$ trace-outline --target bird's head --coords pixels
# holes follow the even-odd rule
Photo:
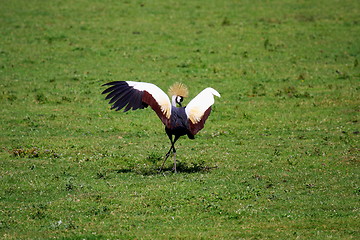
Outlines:
[[[183,102],[184,98],[188,96],[188,90],[186,86],[184,84],[180,83],[175,83],[170,87],[168,92],[171,97],[172,101],[172,105],[175,106],[176,106],[176,104],[180,105],[180,107],[182,106],[181,103]]]
[[[175,96],[175,102],[181,107],[182,107],[181,103],[182,103],[184,98],[181,96]]]

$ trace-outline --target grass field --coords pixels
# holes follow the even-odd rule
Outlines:
[[[0,238],[5,239],[257,239],[360,239],[360,149],[359,145],[360,79],[360,1],[338,1],[277,0],[143,1],[78,1],[2,0],[0,11]],[[104,83],[117,80],[152,82],[165,90],[176,81],[189,85],[190,99],[208,85],[219,91],[222,97],[217,99],[204,129],[192,140],[181,138],[177,143],[178,175],[171,172],[172,164],[169,160],[163,173],[157,173],[162,158],[170,146],[161,122],[151,109],[132,111],[126,113],[111,111],[102,93]]]

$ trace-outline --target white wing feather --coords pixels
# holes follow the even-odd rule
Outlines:
[[[205,112],[210,106],[214,104],[214,95],[218,97],[220,97],[220,95],[215,89],[211,88],[206,88],[201,92],[193,99],[192,99],[186,107],[185,110],[187,116],[193,124],[200,122]]]
[[[146,91],[152,95],[161,108],[161,110],[168,119],[170,119],[171,113],[171,104],[169,99],[165,92],[155,85],[150,83],[141,82],[127,81],[128,85],[140,91]]]

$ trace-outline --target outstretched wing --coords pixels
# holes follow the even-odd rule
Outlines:
[[[185,109],[186,114],[189,122],[190,132],[194,135],[201,130],[204,126],[206,120],[210,114],[211,110],[211,107],[214,103],[214,95],[218,97],[220,97],[220,95],[215,89],[211,88],[206,88],[201,92],[193,99],[188,104]]]
[[[111,86],[102,92],[102,94],[108,94],[105,99],[110,99],[109,104],[112,104],[111,109],[115,109],[117,111],[125,107],[124,112],[125,112],[131,109],[133,110],[146,108],[149,104],[156,113],[163,123],[167,126],[170,122],[171,110],[171,105],[170,101],[168,97],[160,88],[153,84],[149,83],[142,82],[124,81],[115,81],[104,84],[103,86]]]

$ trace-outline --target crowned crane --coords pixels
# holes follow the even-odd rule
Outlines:
[[[171,146],[165,157],[160,170],[161,171],[172,151],[174,160],[174,171],[176,174],[176,154],[175,143],[180,136],[187,135],[191,140],[202,129],[211,111],[211,107],[214,103],[214,95],[220,98],[220,94],[213,88],[206,88],[190,101],[186,107],[182,107],[181,103],[188,94],[186,86],[180,83],[176,83],[168,89],[171,97],[171,101],[161,89],[155,85],[150,83],[129,81],[114,81],[105,84],[102,86],[110,86],[101,94],[108,94],[105,99],[110,99],[109,104],[112,104],[111,109],[119,110],[125,107],[124,112],[131,110],[142,109],[150,106],[156,113],[165,126],[165,130],[171,142]],[[176,107],[177,103],[180,107]]]

